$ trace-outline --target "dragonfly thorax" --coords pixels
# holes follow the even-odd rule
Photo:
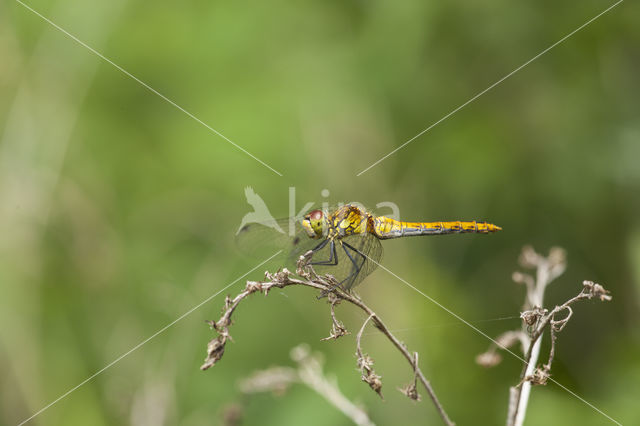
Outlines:
[[[373,219],[371,215],[356,205],[345,205],[334,212],[329,219],[333,233],[338,238],[359,234],[361,235],[372,231]]]
[[[327,238],[332,239],[339,239],[351,235],[371,232],[373,226],[372,217],[365,211],[353,205],[346,205],[329,214],[327,214],[320,210],[314,210],[305,215],[303,220],[302,225],[309,237],[315,239]]]

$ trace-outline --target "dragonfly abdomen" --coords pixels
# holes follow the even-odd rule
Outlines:
[[[406,236],[431,235],[458,233],[486,233],[495,232],[502,229],[496,225],[484,222],[472,221],[407,222],[399,221],[382,216],[374,217],[374,232],[377,237],[381,239],[385,239],[398,238]]]

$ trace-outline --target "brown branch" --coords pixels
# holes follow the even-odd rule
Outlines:
[[[285,269],[274,274],[267,272],[265,282],[248,281],[244,290],[232,299],[227,297],[223,313],[219,321],[208,321],[208,324],[218,332],[218,336],[210,341],[207,348],[207,356],[201,369],[205,370],[211,367],[221,359],[227,341],[230,337],[228,328],[231,324],[231,317],[240,302],[253,293],[261,292],[267,295],[272,288],[283,288],[288,286],[297,285],[308,287],[319,290],[321,295],[328,295],[336,299],[329,299],[333,309],[339,301],[345,301],[363,310],[374,324],[401,353],[409,363],[417,379],[421,382],[445,424],[450,425],[455,425],[449,418],[437,397],[431,385],[418,366],[417,360],[386,326],[376,313],[356,296],[342,290],[331,276],[318,276],[310,265],[308,264],[310,253],[303,255],[298,263],[297,274],[302,278],[297,278]],[[337,338],[345,334],[338,330],[345,329],[332,313],[332,332],[330,338]]]

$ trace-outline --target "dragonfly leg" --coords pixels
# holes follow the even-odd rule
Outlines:
[[[341,242],[344,250],[347,255],[351,261],[353,265],[353,270],[351,274],[347,278],[343,280],[340,284],[347,283],[344,288],[348,289],[355,280],[360,272],[366,261],[367,257],[359,250],[349,244],[345,242]],[[362,260],[360,264],[356,261],[352,255],[347,251],[347,248],[354,252],[355,254],[359,255]]]
[[[325,297],[327,293],[333,291],[336,287],[341,286],[346,290],[350,287],[357,277],[365,263],[367,258],[362,252],[351,245],[342,241],[339,241],[342,248],[352,264],[352,271],[347,277],[327,290],[322,292],[320,298]],[[336,248],[335,240],[326,240],[320,244],[313,250],[314,252],[320,250],[329,242],[330,244],[330,255],[329,260],[310,263],[313,265],[317,265],[334,266],[338,264],[338,258]],[[361,262],[357,261],[353,254],[350,251],[357,255],[361,258]]]
[[[335,290],[337,286],[341,286],[345,289],[349,287],[348,284],[343,286],[343,284],[354,280],[357,276],[361,268],[361,265],[359,265],[351,254],[347,251],[347,247],[352,250],[356,253],[362,255],[359,251],[355,250],[352,246],[341,241],[340,240],[340,245],[351,262],[353,266],[352,271],[346,278],[339,282],[333,285],[327,290],[323,290],[318,298],[324,297],[329,293]],[[332,250],[335,254],[332,255],[335,257],[335,263],[331,265],[337,265],[337,253],[335,253],[335,244],[332,240]]]
[[[355,249],[353,247],[345,243],[341,242],[341,246],[347,256],[350,260],[353,266],[352,271],[346,278],[339,282],[333,285],[327,290],[321,293],[321,297],[325,297],[327,293],[334,291],[337,287],[341,287],[345,290],[349,289],[359,273],[363,264],[359,266],[353,257],[346,248],[353,250]],[[358,251],[353,251],[356,253],[363,255]]]
[[[328,242],[330,245],[329,259],[321,261],[313,262],[309,263],[312,265],[328,265],[333,266],[338,264],[338,262],[336,250],[335,243],[333,239],[327,239],[321,243],[312,250],[314,253],[320,250],[325,247]]]

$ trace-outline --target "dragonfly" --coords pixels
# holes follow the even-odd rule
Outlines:
[[[304,215],[301,221],[295,222],[294,233],[287,234],[281,231],[294,223],[288,218],[261,223],[255,222],[246,224],[239,229],[236,238],[237,243],[242,251],[255,253],[255,248],[278,248],[286,253],[289,264],[294,265],[300,256],[311,251],[310,263],[319,274],[329,274],[334,277],[341,288],[349,292],[377,268],[382,258],[383,251],[381,240],[392,239],[413,236],[471,233],[489,234],[499,231],[502,227],[483,221],[456,221],[410,222],[397,220],[384,216],[377,216],[360,206],[353,204],[349,204],[323,210],[313,210]]]

